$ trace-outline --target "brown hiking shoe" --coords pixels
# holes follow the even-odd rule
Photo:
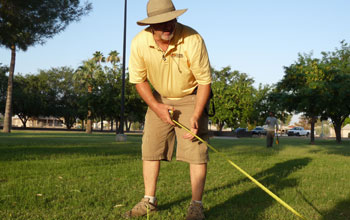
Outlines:
[[[204,220],[205,218],[204,214],[204,210],[202,204],[192,201],[189,206],[186,218],[186,220]]]
[[[125,218],[139,217],[142,216],[147,215],[147,208],[149,213],[157,211],[157,202],[154,204],[149,202],[150,199],[148,198],[142,198],[140,202],[135,205],[132,209],[132,210],[126,212],[124,215]]]

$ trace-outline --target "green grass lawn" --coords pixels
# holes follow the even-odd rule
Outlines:
[[[143,195],[143,187],[141,153],[141,135],[129,135],[126,143],[115,142],[115,134],[97,133],[91,135],[69,132],[38,132],[14,131],[10,134],[0,133],[0,219],[122,219],[121,215],[139,201]],[[220,151],[227,155],[230,159],[308,219],[333,220],[341,220],[350,219],[350,142],[345,139],[342,144],[336,144],[334,140],[317,140],[315,145],[309,145],[309,140],[304,138],[280,138],[280,144],[272,149],[265,148],[265,138],[243,138],[241,139],[211,139],[211,144]],[[299,219],[273,199],[218,155],[211,152],[204,198],[203,197],[206,219],[226,219],[249,220],[278,219],[282,220]],[[157,194],[160,211],[150,216],[150,219],[184,219],[191,196],[188,166],[185,162],[162,162]]]

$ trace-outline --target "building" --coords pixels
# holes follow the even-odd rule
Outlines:
[[[26,127],[41,128],[64,128],[65,126],[63,123],[63,119],[59,119],[54,117],[40,117],[38,118],[29,118],[26,124]],[[23,124],[19,117],[16,114],[13,118],[12,116],[12,126],[15,127],[23,127]]]

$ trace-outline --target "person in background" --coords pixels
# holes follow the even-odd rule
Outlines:
[[[267,126],[267,130],[266,141],[267,147],[272,147],[273,145],[274,138],[275,134],[275,129],[277,133],[278,129],[278,124],[277,120],[274,116],[274,114],[273,112],[269,112],[269,116],[266,119],[265,123]]]
[[[176,137],[177,144],[176,160],[183,161],[189,163],[192,197],[186,216],[186,220],[200,220],[205,219],[202,200],[207,170],[207,163],[209,159],[207,146],[196,139],[189,133],[174,124],[169,114],[172,110],[174,119],[189,128],[195,134],[208,141],[208,116],[204,110],[207,106],[211,90],[211,79],[210,65],[207,50],[203,39],[194,29],[177,22],[177,17],[183,14],[188,9],[176,10],[171,0],[149,0],[147,6],[147,18],[136,23],[142,26],[149,25],[134,37],[131,44],[129,67],[130,82],[134,84],[140,96],[149,105],[145,118],[145,125],[142,143],[143,176],[145,193],[143,199],[124,215],[128,218],[147,215],[147,208],[151,213],[157,210],[156,186],[160,168],[160,161],[171,161]],[[151,84],[154,90],[151,89]]]

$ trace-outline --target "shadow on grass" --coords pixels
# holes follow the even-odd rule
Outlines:
[[[275,200],[259,188],[255,186],[255,188],[235,196],[221,204],[215,206],[206,213],[209,219],[213,218],[218,219],[250,219],[254,220],[261,219],[261,213],[275,202]],[[275,193],[286,188],[297,187],[297,179],[286,179],[290,174],[303,168],[311,162],[311,158],[303,158],[301,159],[296,159],[276,164],[271,168],[256,174],[254,178]],[[247,179],[244,181],[251,181]]]
[[[350,208],[349,210],[350,204],[350,199],[346,200],[345,200],[338,203],[332,210],[324,212],[323,218],[321,219],[326,220],[341,220],[350,219]]]
[[[314,146],[316,146],[319,148],[317,149],[310,150],[310,153],[318,153],[333,154],[345,156],[350,156],[350,142],[347,140],[343,140],[341,144],[337,143],[333,140],[318,140],[315,144]]]
[[[258,187],[255,188],[233,197],[223,203],[210,208],[205,214],[208,219],[238,219],[253,220],[262,219],[260,215],[263,211],[276,202],[275,200]],[[276,164],[271,168],[258,173],[252,176],[274,193],[282,190],[286,188],[297,187],[297,179],[286,179],[290,174],[299,170],[307,166],[311,162],[311,158],[302,158],[300,159],[296,159]],[[245,182],[250,182],[250,180],[246,178],[239,180],[225,186],[205,190],[206,197],[210,197],[212,192],[214,192],[212,196],[217,196],[217,191],[224,190]],[[176,204],[192,198],[190,197],[185,197],[185,198],[165,204],[159,207],[162,210],[167,209]]]
[[[350,142],[348,139],[344,140],[339,145],[335,140],[327,139],[317,139],[314,145],[310,145],[310,141],[309,138],[301,137],[279,137],[280,145],[276,145],[274,142],[273,148],[276,152],[282,150],[286,147],[297,147],[306,148],[310,147],[309,153],[316,153],[333,154],[345,156],[350,156]],[[211,139],[211,143],[216,147],[217,147],[219,151],[226,151],[229,147],[230,149],[238,147],[259,147],[261,148],[256,148],[257,152],[259,151],[263,152],[266,146],[265,139],[261,138],[238,138],[240,139],[226,140],[222,140],[218,141],[217,139]],[[252,153],[250,152],[239,152],[243,154],[246,153]]]

